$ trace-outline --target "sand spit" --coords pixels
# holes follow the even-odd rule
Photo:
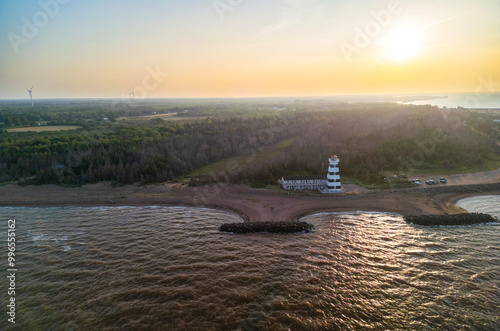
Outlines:
[[[377,190],[371,191],[361,190],[341,195],[300,194],[274,190],[251,189],[242,185],[234,185],[218,184],[196,187],[178,184],[170,184],[139,186],[132,185],[113,187],[107,183],[99,183],[72,188],[53,185],[29,186],[23,187],[16,184],[9,184],[0,187],[0,206],[37,206],[41,207],[62,206],[184,206],[219,209],[237,213],[246,221],[256,222],[269,221],[295,221],[306,215],[321,212],[374,211],[397,213],[403,215],[452,214],[463,211],[451,203],[455,198],[483,194],[475,190],[455,188],[449,185],[445,192],[423,189]],[[500,185],[481,186],[482,192],[500,192]]]

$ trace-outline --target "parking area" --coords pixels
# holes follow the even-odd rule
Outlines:
[[[434,181],[438,183],[429,184],[431,185],[465,185],[480,184],[493,183],[500,182],[500,167],[499,169],[492,171],[481,172],[473,173],[457,174],[444,176],[437,175],[429,176],[422,176],[418,177],[423,186],[429,185],[426,182],[429,181]],[[441,176],[446,179],[446,184],[440,181]]]

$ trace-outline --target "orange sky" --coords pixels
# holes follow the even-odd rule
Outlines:
[[[71,1],[66,4],[61,0],[45,0],[45,7],[37,1],[5,2],[0,3],[0,99],[27,98],[26,87],[34,86],[33,98],[109,98],[126,97],[134,88],[138,97],[204,97],[285,96],[390,93],[434,93],[474,91],[478,85],[478,78],[490,76],[500,82],[500,2],[492,0],[379,1],[367,0],[357,4],[350,1],[305,0],[201,1],[153,1],[145,3],[133,0],[121,1]]]

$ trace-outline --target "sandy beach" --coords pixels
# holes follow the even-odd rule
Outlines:
[[[482,194],[478,192],[462,193],[430,193],[424,189],[378,190],[371,191],[352,185],[346,187],[347,193],[336,195],[324,195],[316,193],[294,193],[276,190],[251,189],[242,185],[213,184],[208,186],[194,187],[178,184],[170,184],[139,186],[133,185],[114,187],[107,183],[100,183],[71,188],[54,185],[28,186],[23,187],[15,184],[0,186],[0,206],[36,206],[40,207],[61,206],[184,206],[219,209],[237,213],[246,221],[280,221],[295,220],[305,215],[323,212],[372,211],[397,213],[402,215],[415,214],[444,214],[462,212],[452,203],[460,198]],[[491,192],[487,194],[500,194],[500,192]]]

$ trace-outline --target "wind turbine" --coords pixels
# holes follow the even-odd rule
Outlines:
[[[32,107],[33,107],[32,90],[33,88],[33,86],[29,89],[26,88],[26,89],[29,93],[30,99],[31,99]]]
[[[132,99],[134,102],[135,98],[135,94],[134,90],[136,89],[133,89],[132,92],[128,93],[131,95],[132,95]]]

